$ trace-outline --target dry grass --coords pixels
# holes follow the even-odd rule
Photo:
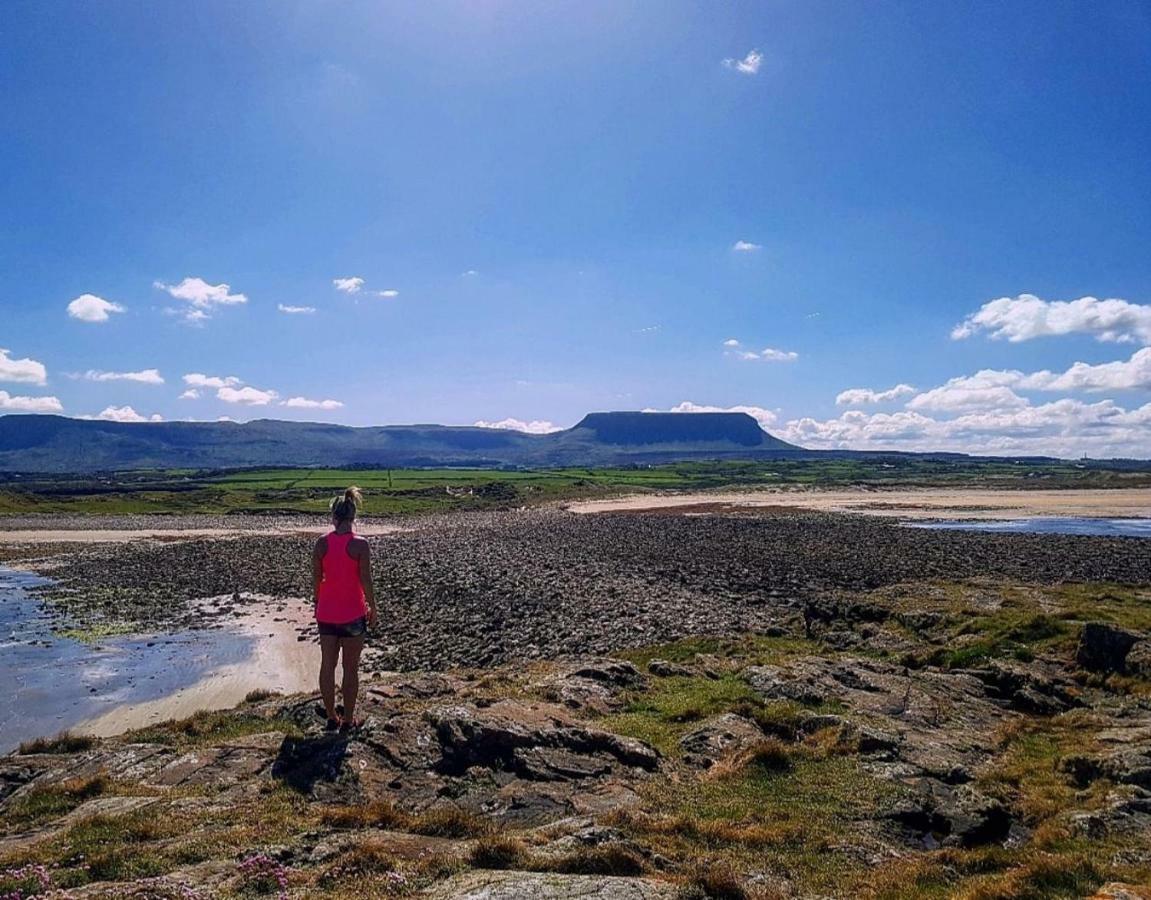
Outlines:
[[[784,773],[791,770],[796,749],[775,738],[768,738],[751,747],[721,759],[706,772],[706,777],[722,779],[726,778],[743,777],[750,771],[756,771],[774,773]]]
[[[427,836],[460,839],[478,837],[491,833],[493,826],[490,821],[453,806],[445,806],[432,809],[420,814],[409,822],[407,829],[415,833]]]
[[[641,856],[631,849],[615,844],[607,844],[602,846],[581,848],[559,856],[537,856],[532,859],[530,865],[532,869],[567,874],[616,876],[640,876],[648,870],[646,864]]]
[[[40,737],[31,741],[21,742],[17,752],[24,755],[39,754],[69,754],[82,752],[91,748],[96,741],[92,736],[73,734],[67,731],[63,731],[53,738]]]
[[[411,825],[411,816],[395,808],[391,802],[386,800],[377,800],[366,804],[326,807],[320,811],[320,823],[333,828],[355,830],[370,828],[403,829]]]
[[[503,835],[491,835],[478,840],[469,854],[469,861],[472,866],[483,869],[510,870],[527,868],[529,860],[529,853],[523,842],[517,839]]]
[[[250,704],[256,703],[283,695],[279,692],[265,689],[256,689],[247,693],[244,698],[244,702]]]

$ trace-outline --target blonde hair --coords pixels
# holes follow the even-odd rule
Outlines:
[[[362,505],[362,491],[356,486],[349,486],[341,497],[334,497],[330,503],[330,508],[333,519],[340,521],[350,521],[356,518],[358,508]]]

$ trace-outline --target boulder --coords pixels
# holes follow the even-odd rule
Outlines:
[[[1076,652],[1076,661],[1079,666],[1092,672],[1107,673],[1126,671],[1126,659],[1130,651],[1141,639],[1141,635],[1107,623],[1091,622],[1083,626]]]
[[[1006,703],[1010,709],[1037,715],[1054,715],[1080,705],[1074,685],[1061,675],[1004,661],[993,661],[983,668],[963,671],[980,680],[985,686],[989,697]]]
[[[609,658],[587,657],[561,661],[560,668],[541,685],[544,696],[571,709],[605,714],[619,707],[621,703],[620,694],[627,689],[641,688],[645,682],[643,674],[630,662]]]
[[[1125,663],[1127,673],[1142,678],[1151,679],[1151,640],[1143,639],[1134,644],[1126,656]]]
[[[807,681],[789,677],[776,667],[768,666],[751,666],[744,670],[743,676],[753,690],[768,699],[788,700],[806,705],[819,705],[827,699],[827,693],[821,688]]]
[[[653,659],[648,664],[647,668],[649,673],[658,677],[687,676],[692,676],[696,673],[691,669],[683,665],[660,659]]]
[[[1012,826],[1012,820],[1006,807],[999,801],[983,794],[966,784],[953,787],[931,778],[920,783],[917,795],[899,802],[886,816],[910,831],[916,842],[932,847],[938,842],[946,846],[970,847],[1001,842],[1007,838]]]
[[[468,705],[442,707],[428,711],[427,716],[441,744],[443,758],[439,768],[443,773],[462,773],[475,766],[491,769],[518,772],[526,777],[577,778],[601,773],[603,764],[652,770],[658,767],[659,757],[655,750],[640,741],[585,726],[572,720],[559,707],[505,700],[484,708]],[[576,760],[574,755],[597,758],[593,760]]]
[[[458,875],[432,888],[427,895],[430,900],[672,900],[679,895],[677,885],[643,878],[506,871],[473,871]]]
[[[1101,886],[1088,900],[1149,900],[1151,896],[1151,889],[1132,884],[1120,882],[1109,882]]]
[[[712,717],[681,738],[679,743],[685,754],[685,762],[701,768],[707,768],[726,756],[752,747],[764,740],[764,733],[756,723],[744,717],[729,713]]]

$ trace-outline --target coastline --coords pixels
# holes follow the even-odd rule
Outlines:
[[[1037,490],[970,488],[935,488],[787,489],[767,488],[742,491],[690,492],[675,494],[632,495],[610,499],[571,502],[564,507],[574,514],[642,512],[697,507],[703,512],[720,512],[725,507],[732,510],[781,508],[919,519],[939,518],[956,519],[1002,519],[1065,516],[1105,518],[1151,517],[1151,489],[1137,488]]]
[[[137,703],[126,702],[79,723],[70,730],[76,733],[107,737],[173,719],[184,719],[200,711],[227,709],[240,704],[251,691],[258,690],[287,694],[309,691],[314,687],[318,670],[319,652],[314,638],[303,639],[301,632],[311,620],[304,601],[294,602],[287,615],[279,614],[270,606],[271,598],[258,598],[267,601],[259,611],[246,613],[234,622],[239,626],[236,633],[252,639],[251,651],[242,659],[204,671],[197,680],[160,697]]]

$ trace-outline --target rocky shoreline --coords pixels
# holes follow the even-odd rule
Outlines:
[[[587,516],[539,510],[427,519],[405,532],[371,537],[384,626],[369,643],[371,664],[378,670],[435,669],[459,665],[483,666],[576,653],[605,653],[702,634],[723,634],[781,626],[803,614],[804,607],[910,581],[1007,580],[1039,585],[1084,582],[1151,584],[1151,558],[1143,540],[908,530],[887,519],[783,510],[771,515],[677,516],[632,514]],[[81,545],[0,545],[0,559],[43,571],[56,581],[45,594],[55,614],[72,629],[112,622],[146,629],[212,627],[241,607],[249,595],[299,599],[310,594],[310,538],[306,533],[224,539]],[[205,617],[196,599],[233,594],[237,601]]]
[[[35,742],[0,762],[0,894],[43,878],[74,897],[425,896],[451,900],[490,898],[1076,897],[1139,898],[1151,879],[1151,557],[1143,540],[908,530],[881,519],[793,512],[700,516],[568,515],[556,510],[422,520],[408,532],[371,537],[388,624],[371,640],[362,731],[345,737],[323,734],[314,696],[252,696],[242,706],[99,741],[74,736]],[[28,565],[51,564],[57,584],[45,595],[62,620],[218,628],[252,602],[274,603],[306,593],[308,537],[278,534],[227,539],[5,549]],[[223,597],[206,616],[201,597]]]

